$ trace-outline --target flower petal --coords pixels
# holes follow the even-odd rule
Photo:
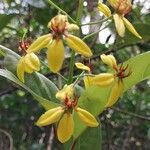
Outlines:
[[[121,37],[124,37],[125,32],[125,28],[123,20],[121,15],[115,14],[113,16],[115,22],[115,26],[118,33]]]
[[[85,76],[83,80],[84,80],[85,89],[86,88],[87,88],[92,85],[92,77],[90,76]]]
[[[85,70],[89,72],[90,72],[90,68],[89,67],[84,65],[85,64],[79,63],[75,63],[75,64],[78,69]]]
[[[21,57],[21,58],[18,63],[17,66],[17,76],[21,82],[22,81],[24,84],[24,75],[25,71],[24,64],[24,57]]]
[[[113,68],[117,68],[117,65],[115,57],[112,55],[107,55],[103,54],[100,56],[103,62],[109,66]]]
[[[71,35],[67,35],[66,40],[68,46],[76,52],[86,57],[88,57],[92,56],[92,53],[89,47],[79,38],[75,36]]]
[[[103,13],[106,17],[110,17],[111,15],[111,11],[108,6],[104,4],[101,2],[100,3],[99,1],[98,6],[99,11]]]
[[[31,53],[27,54],[24,58],[25,66],[25,68],[28,68],[32,70],[33,71],[39,71],[40,69],[40,62],[37,56],[33,53]]]
[[[102,86],[107,86],[111,84],[112,84],[112,83],[114,80],[114,75],[110,73],[102,73],[98,75],[96,75],[96,76],[92,78],[92,83],[93,85]]]
[[[38,38],[31,44],[27,50],[27,53],[36,52],[47,46],[49,42],[50,42],[52,38],[52,34],[48,34],[41,36]]]
[[[123,85],[122,81],[120,79],[119,81],[115,83],[110,94],[110,96],[107,103],[105,107],[110,107],[115,104],[120,96],[122,95],[124,86]]]
[[[123,16],[123,20],[125,24],[125,25],[129,31],[137,37],[141,39],[143,38],[137,33],[137,32],[131,23],[124,17]]]
[[[68,113],[65,113],[61,119],[58,125],[57,132],[57,134],[59,141],[63,143],[69,140],[71,137],[73,133],[74,129],[74,123],[72,114]]]
[[[78,107],[77,108],[76,110],[78,115],[83,122],[88,126],[93,127],[97,127],[99,124],[93,115],[87,111]]]
[[[64,46],[62,40],[58,39],[60,40],[53,40],[53,42],[48,46],[48,50],[47,55],[48,63],[49,67],[52,72],[56,73],[60,70],[64,60]]]
[[[49,125],[58,121],[63,114],[64,113],[64,109],[61,107],[57,107],[52,109],[51,109],[47,111],[42,115],[41,116],[37,122],[36,123],[37,126],[44,126]]]

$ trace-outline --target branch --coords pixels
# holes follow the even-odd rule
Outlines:
[[[130,112],[123,110],[120,109],[115,107],[112,107],[111,109],[118,112],[129,115],[130,116],[131,116],[141,119],[145,120],[150,121],[150,117],[146,116],[144,116],[131,112]]]

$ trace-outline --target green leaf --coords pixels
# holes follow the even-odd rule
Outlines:
[[[95,116],[96,116],[99,114],[103,111],[110,94],[111,88],[112,87],[103,88],[92,86],[85,90],[79,99],[79,103],[78,104],[80,107],[85,109],[90,112]],[[124,62],[124,65],[129,65],[129,68],[131,68],[132,74],[128,77],[123,80],[124,81],[124,85],[125,87],[124,92],[129,89],[133,86],[137,84],[139,82],[146,79],[150,78],[150,52],[147,52],[130,59],[128,61]],[[74,138],[77,138],[86,128],[85,124],[80,120],[76,113],[74,114],[75,126],[74,135],[73,133]]]
[[[48,100],[42,97],[37,94],[24,84],[18,80],[18,78],[13,74],[9,71],[4,69],[0,69],[0,76],[2,76],[6,78],[7,79],[8,79],[13,82],[22,87],[34,96],[37,101],[47,110],[52,108],[58,106],[58,104]]]
[[[0,32],[6,25],[7,27],[7,25],[10,21],[15,15],[13,14],[8,15],[4,14],[0,14]]]

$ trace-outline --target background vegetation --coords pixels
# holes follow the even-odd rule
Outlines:
[[[49,127],[39,128],[34,125],[35,120],[42,114],[43,110],[28,92],[22,90],[13,83],[1,77],[0,78],[0,149],[4,150],[8,150],[12,143],[15,150],[23,150],[30,149],[28,150],[59,149],[61,145],[57,140],[53,140],[53,128]],[[100,117],[102,122],[103,150],[148,150],[150,146],[150,89],[149,91],[150,81],[147,80],[142,82],[125,93],[118,103],[113,108],[106,110]],[[18,43],[26,31],[27,33],[27,37],[34,39],[40,35],[48,33],[49,31],[47,24],[52,17],[58,13],[56,9],[51,5],[48,0],[2,0],[0,3],[0,44],[5,46],[19,53],[18,48]],[[143,1],[133,0],[134,8],[133,6],[133,11],[126,16],[134,25],[143,38],[142,42],[128,33],[126,34],[125,38],[121,39],[115,34],[114,24],[110,24],[109,29],[103,31],[91,38],[85,40],[94,52],[94,55],[92,59],[92,65],[100,67],[95,72],[103,71],[106,69],[99,60],[99,55],[103,53],[110,54],[108,53],[113,53],[117,59],[117,60],[122,62],[133,56],[148,51],[150,47],[150,12],[149,14],[150,6],[147,0]],[[102,19],[102,15],[97,11],[97,0],[84,0],[84,13],[82,17],[82,22],[86,23],[90,21],[98,20]],[[62,1],[53,0],[56,4],[64,10],[71,16],[75,18],[78,5],[78,0],[73,1],[67,0],[60,0]],[[101,24],[95,24],[97,25],[83,26],[81,37],[85,36],[85,35],[96,31],[105,26]],[[49,72],[48,68],[45,65],[40,71],[48,77],[52,78],[56,81],[61,79]],[[64,67],[61,71],[62,74],[67,75],[68,70]],[[0,68],[3,68],[3,57],[0,55]],[[79,60],[86,62],[82,57],[77,56]],[[69,52],[66,53],[66,57],[70,57]],[[44,54],[39,56],[44,60]],[[68,60],[64,63],[67,64]]]

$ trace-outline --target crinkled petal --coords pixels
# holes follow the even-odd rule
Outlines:
[[[125,24],[125,25],[129,31],[137,37],[141,39],[143,38],[137,33],[137,32],[131,23],[124,17],[123,16],[123,20]]]
[[[33,53],[30,53],[28,54],[24,57],[25,67],[30,69],[34,71],[39,71],[40,69],[40,62],[37,56]]]
[[[81,120],[88,126],[93,127],[97,127],[99,124],[93,115],[87,111],[78,107],[77,107],[76,111]]]
[[[84,65],[85,64],[79,63],[75,63],[75,64],[78,69],[85,70],[89,72],[90,72],[90,68],[89,67]]]
[[[120,79],[119,81],[115,83],[110,94],[108,101],[105,107],[110,107],[115,104],[120,96],[122,95],[124,86],[123,87],[123,83]]]
[[[52,38],[52,34],[48,34],[41,36],[38,38],[31,44],[27,50],[27,53],[36,52],[47,46],[49,42],[50,42]]]
[[[22,81],[24,84],[24,75],[25,71],[24,64],[24,57],[22,57],[19,61],[17,65],[17,76],[21,82]]]
[[[47,55],[48,63],[49,67],[52,72],[56,73],[61,69],[64,59],[64,46],[62,40],[58,39],[60,40],[53,40],[53,42],[48,46],[48,50]]]
[[[114,80],[114,75],[110,73],[102,73],[98,75],[96,75],[96,76],[92,78],[92,83],[93,85],[102,86],[107,86],[111,85]]]
[[[63,114],[64,113],[64,109],[61,107],[57,107],[52,109],[51,109],[47,111],[42,115],[41,116],[37,122],[36,123],[37,126],[44,126],[49,125],[58,121]]]
[[[91,57],[92,55],[92,53],[89,47],[79,38],[75,36],[71,35],[67,35],[66,40],[68,46],[76,52],[86,57]]]
[[[121,15],[115,14],[113,16],[115,24],[116,29],[119,35],[119,36],[124,37],[125,32],[125,28],[123,20]]]
[[[57,132],[58,140],[62,143],[63,143],[69,140],[71,137],[73,133],[74,129],[74,123],[72,114],[68,113],[65,113],[61,119],[58,125]]]
[[[111,11],[108,6],[104,4],[101,2],[100,3],[99,1],[98,6],[99,11],[103,13],[106,17],[110,17],[111,15]]]

